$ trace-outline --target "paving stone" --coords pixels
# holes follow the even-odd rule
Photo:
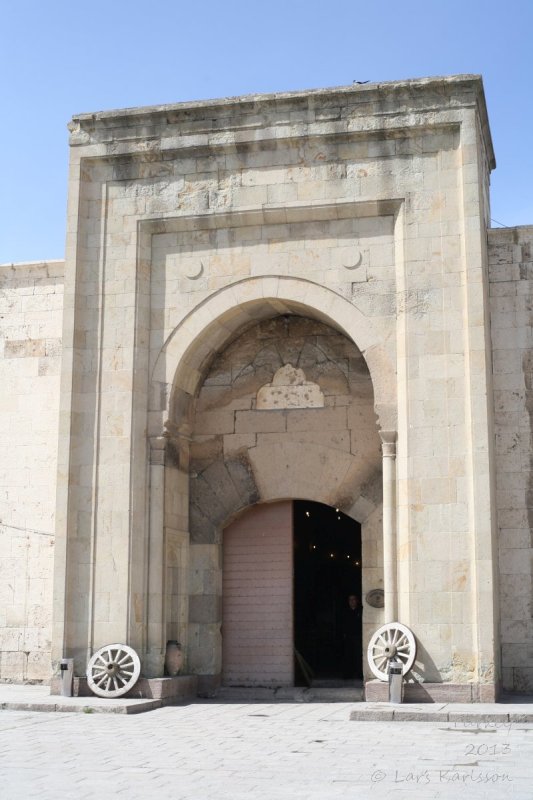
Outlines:
[[[0,716],[0,783],[5,800],[72,798],[126,797],[130,800],[173,797],[182,800],[312,800],[345,800],[373,798],[452,800],[463,796],[473,800],[501,800],[502,795],[517,800],[531,800],[533,780],[533,723],[499,725],[490,721],[465,723],[402,721],[366,721],[363,725],[349,720],[354,704],[303,703],[224,703],[208,701],[174,708],[165,707],[143,715],[78,715],[5,711]],[[381,710],[372,708],[367,712],[374,715]],[[419,707],[411,713],[423,713]]]

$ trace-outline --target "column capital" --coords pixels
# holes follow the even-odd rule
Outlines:
[[[395,458],[396,454],[397,431],[390,431],[380,430],[379,432],[382,442],[382,449],[383,457],[390,457]]]
[[[187,471],[189,464],[189,450],[191,438],[190,426],[186,425],[178,426],[168,419],[164,424],[164,432],[149,437],[150,453],[150,465],[171,466]]]
[[[190,425],[184,423],[178,426],[170,420],[166,420],[164,423],[165,430],[163,436],[168,440],[174,440],[178,442],[182,441],[191,442],[191,430]]]
[[[150,453],[150,464],[155,465],[164,465],[166,441],[165,436],[161,435],[159,436],[153,436],[149,437]]]

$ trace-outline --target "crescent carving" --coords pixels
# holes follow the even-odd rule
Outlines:
[[[200,263],[189,268],[186,272],[186,277],[192,280],[196,280],[196,279],[200,278],[204,270],[204,266],[202,262],[198,262]]]
[[[360,266],[362,262],[362,253],[360,250],[359,253],[358,257],[355,262],[355,263],[350,265],[344,264],[344,267],[349,270],[353,270]]]

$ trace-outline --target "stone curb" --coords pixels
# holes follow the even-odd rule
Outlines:
[[[166,699],[147,700],[143,702],[115,704],[92,704],[90,698],[86,698],[87,702],[74,704],[46,702],[7,701],[0,703],[0,710],[26,711],[37,712],[60,712],[89,713],[135,714],[150,711],[164,706],[185,704],[183,699],[174,700],[170,698]]]
[[[367,721],[430,722],[479,723],[533,723],[533,709],[531,713],[525,712],[499,711],[483,713],[476,712],[447,710],[437,711],[410,710],[383,708],[385,709],[356,709],[350,713],[349,719],[353,721]]]

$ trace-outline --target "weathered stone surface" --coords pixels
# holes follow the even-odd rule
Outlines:
[[[533,339],[531,335],[531,317],[533,290],[533,226],[513,229],[489,230],[489,261],[491,330],[494,364],[494,394],[496,500],[498,531],[500,583],[500,611],[503,689],[526,693],[533,691],[533,670],[530,664],[533,633],[532,605],[533,601],[533,442]]]
[[[189,619],[191,623],[204,624],[218,623],[221,619],[221,597],[218,595],[210,595],[204,594],[202,595],[192,595],[190,599],[189,608],[190,608]]]
[[[324,396],[318,384],[306,380],[304,369],[296,369],[290,364],[286,364],[274,374],[272,382],[260,388],[257,394],[256,405],[257,410],[270,409],[299,408],[320,408],[324,406]]]
[[[54,565],[55,503],[59,406],[63,288],[63,261],[0,266],[0,439],[2,451],[0,477],[0,681],[44,681],[49,680],[51,665],[52,591]]]

